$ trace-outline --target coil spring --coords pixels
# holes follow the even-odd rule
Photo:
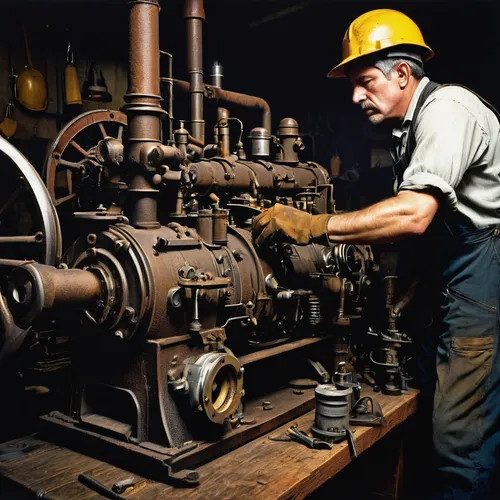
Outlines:
[[[308,301],[309,321],[310,325],[314,326],[318,325],[321,321],[321,315],[320,302],[318,296],[314,295],[308,296]]]

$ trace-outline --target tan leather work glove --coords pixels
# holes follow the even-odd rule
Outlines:
[[[253,221],[253,225],[252,232],[254,241],[257,246],[282,240],[301,245],[305,245],[315,241],[327,245],[328,239],[326,232],[327,223],[331,216],[330,214],[312,215],[303,211],[277,203],[270,209],[257,216]]]

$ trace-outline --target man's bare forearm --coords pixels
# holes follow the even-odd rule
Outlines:
[[[427,228],[438,209],[438,201],[434,196],[426,193],[409,191],[402,191],[395,197],[382,201],[364,209],[353,212],[334,215],[329,221],[327,227],[327,233],[330,240],[335,243],[384,243],[398,241],[408,236],[422,234]]]

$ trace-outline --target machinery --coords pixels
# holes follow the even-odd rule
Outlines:
[[[49,332],[49,338],[62,338],[70,358],[71,400],[41,418],[51,437],[112,459],[133,462],[152,475],[184,485],[197,484],[197,473],[188,469],[236,447],[314,407],[314,386],[308,382],[324,369],[333,375],[339,361],[346,360],[349,328],[360,317],[370,290],[370,281],[377,270],[371,248],[363,245],[299,246],[281,243],[257,252],[251,240],[252,217],[278,202],[314,213],[334,212],[333,188],[327,171],[318,164],[298,160],[303,147],[297,122],[289,117],[280,121],[276,135],[272,135],[270,107],[263,99],[222,90],[222,66],[214,64],[211,85],[204,84],[201,63],[201,28],[204,15],[202,0],[186,0],[189,83],[160,76],[158,1],[129,1],[129,85],[122,111],[98,110],[79,116],[64,128],[49,152],[45,167],[46,189],[24,158],[3,139],[0,148],[13,162],[12,179],[27,198],[23,212],[31,215],[12,232],[0,237],[13,251],[3,253],[0,263],[6,275],[1,303],[3,323],[0,338],[0,353],[7,355],[33,332]],[[250,149],[245,152],[242,141],[243,126],[221,103],[260,109],[263,123],[248,134]],[[172,91],[191,93],[190,132],[182,122],[173,130]],[[219,103],[213,143],[206,142],[202,100],[215,97]],[[229,121],[236,120],[242,128],[238,140],[230,136]],[[168,84],[167,110],[162,107],[161,82]]]

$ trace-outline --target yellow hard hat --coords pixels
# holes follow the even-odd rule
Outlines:
[[[418,47],[424,61],[434,56],[434,52],[424,41],[421,31],[413,20],[401,12],[390,9],[376,9],[368,12],[358,17],[351,23],[344,36],[342,44],[342,61],[328,73],[327,78],[345,77],[345,66],[358,58],[392,47],[400,45],[405,45]]]
[[[47,89],[44,77],[38,70],[28,67],[16,78],[15,88],[16,92],[15,94],[17,101],[26,108],[33,111],[42,111],[46,109],[47,105]]]

